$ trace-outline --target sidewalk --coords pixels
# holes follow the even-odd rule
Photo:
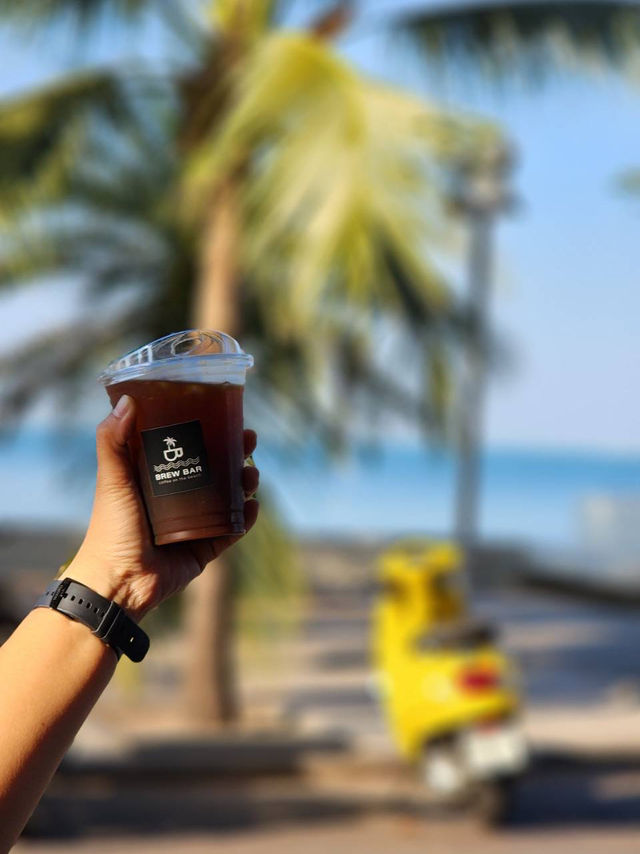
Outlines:
[[[134,854],[163,851],[256,854],[312,852],[384,854],[391,851],[407,854],[427,850],[432,854],[531,854],[564,852],[572,845],[583,854],[636,851],[640,834],[640,728],[636,652],[640,645],[640,626],[633,613],[555,597],[551,599],[514,591],[481,596],[477,608],[503,626],[504,642],[521,663],[529,702],[524,721],[535,751],[533,764],[519,790],[513,828],[496,837],[463,819],[450,820],[432,812],[416,774],[396,757],[371,689],[368,661],[368,601],[356,597],[319,601],[305,621],[302,636],[288,639],[271,663],[243,661],[243,695],[252,715],[246,731],[219,733],[205,727],[194,733],[181,722],[174,706],[180,650],[174,641],[157,643],[147,673],[150,678],[136,715],[124,714],[127,679],[116,682],[89,719],[35,815],[30,829],[47,840],[25,839],[15,850],[20,854],[110,854],[116,850]]]

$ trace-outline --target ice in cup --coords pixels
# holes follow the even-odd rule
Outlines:
[[[253,365],[253,357],[244,352],[236,340],[224,333],[206,330],[187,330],[161,338],[111,362],[99,378],[105,387],[113,406],[124,393],[136,400],[136,425],[130,441],[130,451],[136,466],[142,493],[156,544],[161,545],[175,542],[244,533],[242,471],[244,463],[243,444],[243,394],[246,371]]]

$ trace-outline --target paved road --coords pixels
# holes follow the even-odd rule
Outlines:
[[[637,854],[640,844],[640,835],[636,826],[608,826],[566,827],[552,831],[543,826],[526,831],[516,830],[497,833],[480,829],[470,822],[428,822],[414,818],[385,816],[342,820],[294,826],[213,835],[196,831],[188,834],[157,834],[142,840],[139,835],[39,843],[20,842],[13,850],[18,854],[51,854],[65,852],[72,854],[176,854],[292,854],[359,854],[471,854],[564,854],[568,851],[590,854]]]
[[[581,854],[640,851],[640,617],[633,611],[524,592],[504,592],[481,596],[477,609],[502,625],[506,644],[522,663],[530,709],[526,723],[540,755],[519,790],[511,824],[499,832],[484,831],[468,818],[446,819],[427,813],[407,772],[400,766],[353,776],[319,773],[312,778],[266,778],[244,781],[198,781],[173,787],[161,779],[112,783],[99,779],[60,789],[42,805],[61,820],[59,841],[21,841],[16,852],[132,852],[218,852],[248,854],[330,851],[339,854],[418,851],[529,854],[564,852],[572,847]],[[391,754],[384,727],[368,684],[368,624],[366,603],[341,597],[339,602],[326,600],[311,614],[296,650],[298,670],[281,678],[273,674],[255,689],[261,696],[270,690],[284,694],[286,714],[303,730],[335,730],[388,759]]]

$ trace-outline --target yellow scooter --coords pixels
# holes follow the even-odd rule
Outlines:
[[[520,705],[517,676],[513,663],[495,646],[495,635],[490,626],[469,619],[463,585],[462,555],[455,545],[445,542],[415,540],[402,542],[384,553],[380,561],[381,591],[374,611],[373,632],[374,660],[387,718],[395,741],[402,754],[418,766],[429,793],[438,803],[468,801],[488,820],[499,821],[508,811],[513,780],[524,770],[527,762],[527,748],[517,716]]]

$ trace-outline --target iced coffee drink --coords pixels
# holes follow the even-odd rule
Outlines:
[[[253,363],[252,357],[242,351],[236,341],[223,333],[190,329],[156,341],[110,364],[99,379],[104,383],[113,406],[124,393],[136,400],[136,425],[129,445],[135,463],[156,545],[188,540],[244,533],[242,474],[243,461],[243,397],[245,372]]]

